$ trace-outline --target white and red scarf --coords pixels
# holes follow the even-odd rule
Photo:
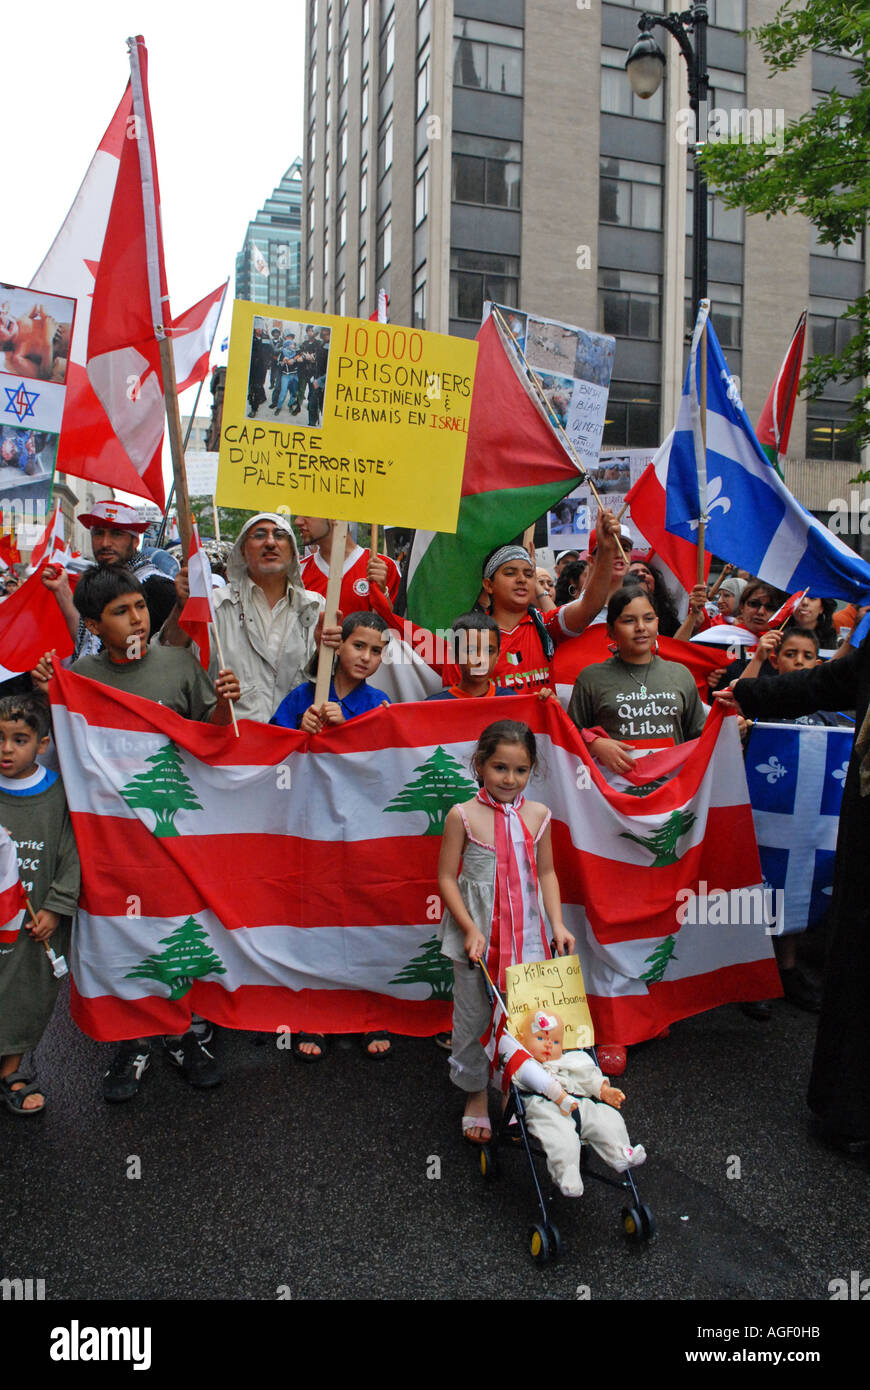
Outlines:
[[[529,871],[528,878],[536,904],[538,900],[538,880],[533,837],[518,812],[526,799],[521,792],[512,803],[497,802],[482,786],[477,793],[476,799],[494,810],[494,839],[496,858],[495,894],[489,946],[487,956],[487,969],[491,978],[497,979],[499,991],[506,989],[506,968],[522,961],[526,909],[519,855],[524,854]],[[544,958],[550,958],[542,914],[538,913]]]

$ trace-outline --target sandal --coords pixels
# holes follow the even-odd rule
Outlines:
[[[43,1114],[45,1108],[45,1097],[34,1077],[21,1071],[16,1071],[0,1079],[0,1099],[13,1114],[27,1116]],[[35,1108],[26,1108],[23,1103],[26,1097],[37,1093],[43,1095],[43,1104]]]
[[[324,1034],[300,1032],[294,1035],[291,1046],[291,1050],[298,1060],[304,1063],[315,1063],[323,1060],[328,1049],[327,1039]],[[308,1053],[300,1051],[300,1044],[313,1044],[321,1050],[317,1053]]]
[[[479,1146],[490,1142],[492,1138],[492,1128],[489,1115],[477,1116],[462,1115],[462,1137],[467,1143]],[[468,1136],[471,1129],[479,1129],[485,1132],[485,1138],[473,1139]]]
[[[363,1051],[369,1059],[376,1062],[384,1060],[391,1055],[391,1041],[388,1033],[384,1031],[377,1031],[373,1032],[367,1032],[360,1035],[360,1044]],[[390,1045],[388,1047],[374,1052],[370,1050],[370,1043],[385,1041]]]

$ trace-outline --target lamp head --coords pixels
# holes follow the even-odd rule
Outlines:
[[[643,99],[650,99],[658,89],[661,83],[666,61],[665,56],[650,32],[643,31],[626,57],[625,66],[633,92]]]

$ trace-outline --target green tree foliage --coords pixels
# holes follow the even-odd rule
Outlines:
[[[855,91],[846,95],[836,89],[823,95],[813,109],[786,125],[781,153],[773,142],[708,143],[701,158],[710,185],[733,207],[743,205],[750,214],[774,215],[796,212],[805,215],[817,229],[820,242],[833,245],[851,241],[864,229],[870,200],[870,10],[863,0],[786,0],[772,22],[751,32],[772,74],[787,71],[818,48],[854,58]],[[849,430],[863,446],[870,438],[870,295],[864,293],[841,316],[855,325],[855,334],[840,355],[816,355],[806,365],[800,387],[812,397],[819,396],[828,382],[859,380]]]

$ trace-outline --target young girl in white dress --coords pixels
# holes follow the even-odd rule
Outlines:
[[[462,1123],[463,1136],[473,1143],[485,1143],[492,1137],[487,1102],[489,1062],[479,1040],[490,1018],[490,1008],[482,973],[475,965],[484,959],[490,978],[503,991],[507,965],[549,958],[547,923],[558,954],[573,953],[574,938],[563,925],[559,887],[553,864],[549,810],[539,802],[527,801],[523,795],[537,759],[535,736],[525,723],[502,719],[483,730],[471,765],[481,788],[473,800],[454,806],[447,815],[439,864],[439,889],[446,909],[440,927],[443,954],[453,961],[454,1003],[451,1079],[467,1096]]]

